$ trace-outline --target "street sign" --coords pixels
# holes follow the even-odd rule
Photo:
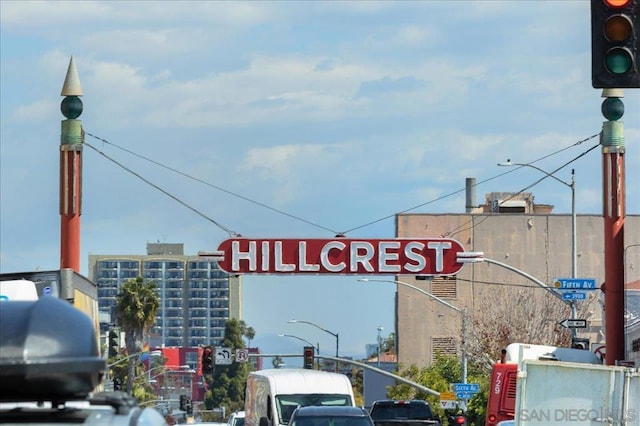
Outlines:
[[[477,383],[452,383],[450,386],[453,392],[464,392],[475,393],[479,392],[479,384]]]
[[[596,280],[593,278],[556,278],[554,281],[554,287],[559,290],[597,290],[596,284]]]
[[[577,292],[573,291],[575,292],[563,292],[562,295],[562,300],[585,300],[587,299],[586,292]]]
[[[440,395],[440,400],[451,400],[455,401],[456,399],[456,394],[453,392],[441,392]]]
[[[559,323],[562,327],[569,329],[574,328],[586,328],[587,326],[587,320],[585,319],[566,319]]]
[[[440,400],[440,407],[444,409],[453,409],[457,408],[457,401],[453,400]]]
[[[217,348],[216,351],[215,365],[231,365],[233,361],[231,355],[231,349],[227,348]]]
[[[474,392],[456,392],[456,397],[459,399],[469,399],[473,398],[476,393]]]
[[[235,357],[235,361],[238,362],[248,362],[249,358],[249,353],[247,349],[236,349]]]

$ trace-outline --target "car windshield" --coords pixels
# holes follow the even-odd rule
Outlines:
[[[276,401],[278,410],[278,414],[281,424],[288,424],[294,410],[299,406],[351,406],[353,403],[349,395],[341,394],[292,394],[288,395],[280,395],[276,396]]]

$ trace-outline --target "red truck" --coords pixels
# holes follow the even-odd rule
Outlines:
[[[487,406],[485,426],[495,426],[501,421],[514,419],[515,414],[518,361],[522,359],[530,359],[584,363],[601,364],[601,359],[592,352],[588,350],[530,344],[514,343],[509,345],[502,352],[502,357],[499,363],[494,364],[492,369]]]

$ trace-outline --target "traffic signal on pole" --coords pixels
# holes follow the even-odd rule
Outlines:
[[[202,359],[202,374],[212,374],[214,370],[214,364],[213,351],[210,345],[203,348]]]
[[[185,411],[187,415],[192,415],[193,413],[193,406],[191,397],[187,397],[186,399],[185,406]]]
[[[187,401],[187,396],[185,395],[180,395],[179,402],[179,409],[182,411],[186,411]]]
[[[303,360],[303,365],[305,369],[313,369],[314,367],[314,356],[315,348],[312,346],[305,346],[304,349],[303,354],[304,362]]]
[[[122,390],[122,384],[121,379],[117,378],[116,377],[113,381],[113,387],[114,391],[118,391]]]
[[[108,333],[108,344],[107,342],[108,350],[108,357],[111,358],[117,356],[119,352],[119,337],[117,332],[111,329]]]
[[[592,87],[597,88],[640,88],[640,0],[591,0],[592,57]]]
[[[571,344],[571,348],[576,349],[586,350],[590,350],[590,340],[586,338],[572,338]]]

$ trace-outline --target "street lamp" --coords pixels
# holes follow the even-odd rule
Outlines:
[[[576,204],[575,187],[576,189],[575,171],[573,168],[571,172],[571,182],[569,183],[557,177],[553,174],[535,165],[528,163],[516,163],[509,160],[506,162],[498,163],[497,166],[512,166],[529,167],[539,171],[549,177],[550,177],[571,189],[572,197],[572,278],[577,278],[577,227]],[[572,300],[570,303],[572,320],[577,318],[577,309],[576,302]],[[578,331],[574,328],[572,332],[575,338]]]
[[[316,349],[316,354],[319,355],[319,343],[318,343],[315,345],[309,341],[300,337],[294,335],[288,334],[278,334],[279,337],[287,337],[294,338],[306,343],[310,346],[314,346]]]
[[[319,325],[309,321],[292,319],[287,322],[290,323],[302,323],[311,325],[335,337],[336,341],[336,358],[339,358],[339,335],[324,328]],[[338,360],[336,360],[335,370],[337,373],[339,369],[338,366]]]
[[[467,365],[466,342],[466,330],[467,312],[466,308],[459,308],[440,298],[420,288],[409,283],[397,280],[372,279],[362,278],[357,280],[360,282],[383,282],[406,286],[425,295],[434,300],[452,309],[461,314],[461,336],[462,340],[461,345],[462,373],[462,383],[467,383]]]

